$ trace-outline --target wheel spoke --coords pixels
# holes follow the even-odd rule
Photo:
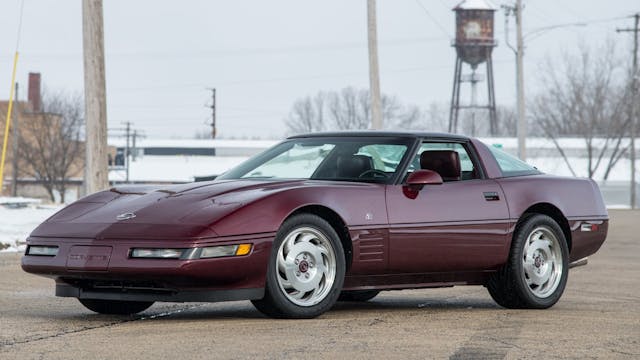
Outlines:
[[[525,260],[524,265],[525,274],[529,275],[533,273],[535,271],[535,267],[534,260],[531,258],[529,258]]]
[[[284,274],[286,274],[286,260],[283,253],[279,253],[277,257],[277,263],[278,271]]]
[[[279,275],[279,279],[278,279],[281,285],[286,289],[294,289],[294,288],[291,282],[290,282],[285,278],[284,278]]]
[[[297,300],[301,300],[306,293],[307,292],[302,291],[298,291],[291,293],[288,295]]]
[[[542,286],[546,284],[551,276],[553,272],[552,268],[550,267],[548,267],[539,277],[540,285]]]
[[[316,238],[315,234],[305,233],[299,237],[298,242],[310,242]]]

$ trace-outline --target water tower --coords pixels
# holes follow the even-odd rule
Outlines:
[[[459,113],[461,109],[471,109],[472,122],[475,129],[475,115],[477,110],[484,110],[489,112],[490,129],[491,135],[495,135],[497,125],[492,58],[492,50],[497,44],[494,35],[494,15],[497,8],[488,0],[464,0],[452,10],[456,12],[456,37],[452,44],[456,49],[456,60],[449,123],[449,132],[457,132]],[[484,80],[482,75],[477,73],[478,65],[486,64],[487,103],[483,105],[477,103],[477,84]],[[462,83],[471,83],[471,99],[467,105],[460,105],[460,91]],[[471,68],[471,74],[462,75],[463,62]]]

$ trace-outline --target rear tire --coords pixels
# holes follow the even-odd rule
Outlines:
[[[345,291],[341,292],[340,297],[339,295],[338,301],[352,302],[365,302],[372,299],[377,296],[381,292],[378,290],[357,290],[353,291]]]
[[[315,215],[309,214],[299,214],[285,221],[280,228],[274,241],[268,267],[264,299],[251,301],[257,309],[268,316],[278,318],[314,318],[329,310],[335,303],[342,288],[346,266],[344,253],[339,236],[327,221]]]
[[[508,261],[488,282],[487,287],[492,298],[500,305],[507,308],[520,309],[544,309],[553,306],[560,298],[566,285],[569,266],[568,262],[569,254],[567,243],[563,232],[559,225],[550,217],[542,214],[531,214],[524,218],[517,228],[514,236]]]
[[[90,310],[100,314],[119,315],[129,315],[141,312],[153,305],[153,302],[124,301],[114,300],[88,299],[78,299],[83,306]]]

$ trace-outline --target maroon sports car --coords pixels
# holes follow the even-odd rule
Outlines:
[[[29,237],[22,266],[25,271],[56,280],[56,296],[75,297],[89,309],[99,313],[128,314],[143,311],[156,301],[184,302],[199,301],[251,300],[260,311],[272,317],[311,318],[328,311],[338,300],[367,301],[383,290],[471,285],[485,285],[495,302],[507,308],[548,308],[558,301],[565,287],[570,266],[596,252],[606,238],[609,218],[597,185],[593,180],[549,176],[497,149],[472,138],[443,134],[387,132],[343,132],[294,136],[209,182],[162,187],[123,186],[92,194],[64,208],[36,228]]]

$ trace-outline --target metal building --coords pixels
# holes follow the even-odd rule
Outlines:
[[[492,60],[492,50],[497,44],[494,35],[494,18],[496,7],[488,0],[464,0],[453,9],[456,14],[456,37],[452,44],[456,49],[456,60],[449,123],[449,132],[456,132],[457,130],[460,110],[465,109],[471,110],[472,121],[475,122],[476,109],[489,111],[490,130],[491,136],[496,134],[497,121]],[[486,64],[487,103],[482,105],[477,102],[477,84],[483,80],[483,74],[477,73],[478,65]],[[460,105],[460,91],[462,83],[471,83],[471,98],[468,104]],[[463,62],[471,68],[471,74],[462,74]]]

